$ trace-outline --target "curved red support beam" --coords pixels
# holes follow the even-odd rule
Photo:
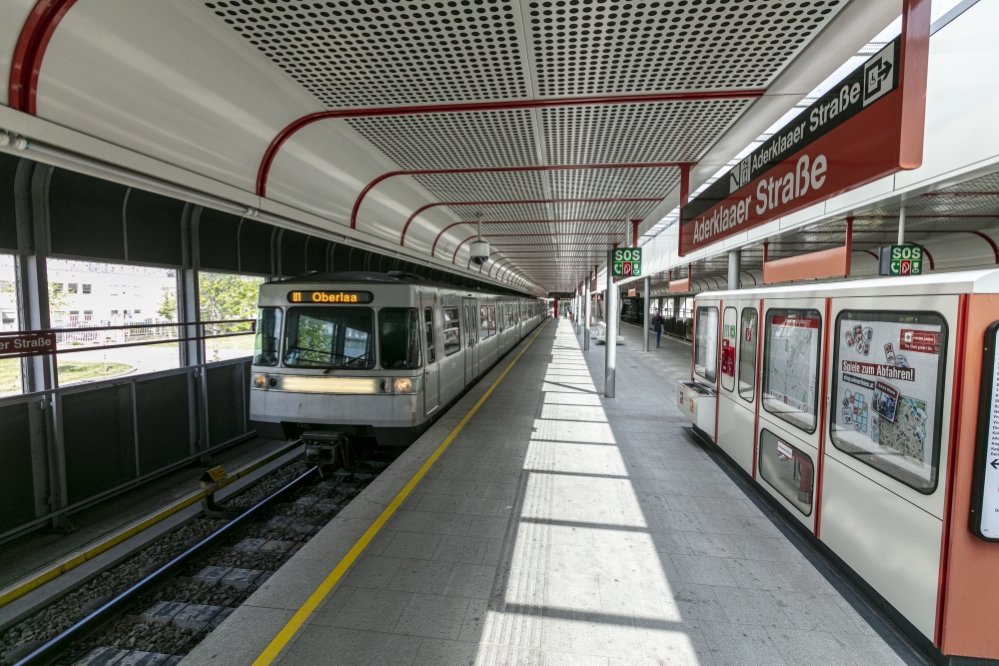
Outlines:
[[[493,269],[499,267],[501,262],[506,261],[512,261],[512,259],[506,257],[502,257],[495,261],[488,274],[488,277],[491,277]]]
[[[659,202],[661,198],[639,198],[603,198],[581,199],[551,199],[517,200],[477,201],[437,202],[427,204],[416,210],[407,220],[401,233],[400,246],[404,246],[405,236],[411,223],[422,213],[432,208],[443,206],[488,205],[564,203],[623,203],[646,202]]]
[[[38,0],[21,30],[14,52],[9,77],[9,107],[36,116],[37,87],[41,65],[48,45],[59,23],[77,0]]]
[[[262,158],[257,177],[257,195],[266,197],[266,186],[270,170],[280,149],[298,131],[321,120],[414,115],[551,108],[574,106],[599,106],[650,103],[709,101],[727,99],[755,99],[763,96],[765,89],[733,89],[713,91],[695,91],[634,95],[619,95],[571,98],[552,98],[533,100],[515,100],[450,104],[442,104],[331,110],[310,114],[295,120],[283,129],[272,141]]]
[[[521,166],[430,169],[418,170],[402,170],[385,173],[379,176],[366,185],[356,199],[351,213],[350,224],[350,229],[356,229],[357,217],[361,205],[364,198],[376,185],[391,177],[407,175],[432,175],[455,174],[489,173],[530,172],[544,172],[586,170],[595,170],[641,168],[674,168],[689,167],[689,163],[675,162],[653,162],[651,163],[605,163],[590,165]]]
[[[557,224],[580,223],[620,223],[625,221],[622,219],[594,219],[590,220],[512,220],[490,221],[483,221],[480,223],[484,225],[501,224]],[[476,224],[476,221],[462,221],[452,223],[442,229],[435,238],[432,248],[431,257],[435,256],[436,247],[442,235],[453,227],[465,224]],[[549,235],[547,234],[510,234],[513,235]],[[484,237],[489,236],[496,236],[496,234],[483,234]],[[589,235],[599,235],[599,233]]]

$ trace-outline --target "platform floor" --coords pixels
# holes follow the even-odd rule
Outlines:
[[[642,354],[638,327],[622,326],[626,344],[618,347],[617,398],[602,397],[604,347],[593,344],[586,354],[567,320],[550,322],[323,603],[306,620],[273,663],[361,666],[366,664],[604,666],[668,664],[731,665],[886,665],[923,663],[873,613],[820,566],[784,524],[755,499],[686,431],[689,423],[675,407],[675,382],[689,375],[690,345],[664,338],[660,349]],[[514,357],[507,358],[420,441],[372,485],[368,516],[342,514],[186,660],[184,664],[252,663],[388,500],[378,497],[400,487]]]

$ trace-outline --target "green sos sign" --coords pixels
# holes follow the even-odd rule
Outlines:
[[[880,248],[879,261],[879,275],[896,276],[922,275],[922,263],[924,252],[922,247],[917,245],[893,245]]]
[[[641,275],[641,264],[642,250],[639,248],[615,248],[611,253],[612,277],[632,277]]]

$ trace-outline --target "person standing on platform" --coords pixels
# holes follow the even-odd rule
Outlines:
[[[658,350],[660,343],[660,339],[663,323],[662,317],[660,315],[658,311],[652,318],[652,323],[653,329],[655,333],[655,341],[656,347]]]

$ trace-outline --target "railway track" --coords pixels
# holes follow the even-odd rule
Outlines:
[[[50,664],[69,666],[171,666],[177,663],[270,577],[389,464],[387,460],[367,460],[351,471],[308,465],[302,456],[271,472],[221,505],[223,512],[236,516],[228,520],[203,514],[167,534],[124,561],[114,565],[82,585],[53,600],[49,605],[0,633],[0,661],[4,666]]]

